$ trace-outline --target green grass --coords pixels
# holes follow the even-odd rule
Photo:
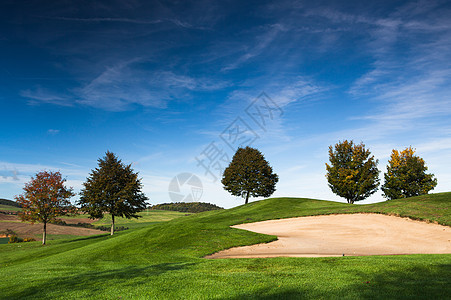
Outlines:
[[[176,218],[188,215],[191,215],[188,213],[183,213],[174,211],[156,210],[150,210],[138,213],[139,218],[132,218],[130,219],[118,217],[115,218],[115,225],[128,227],[131,229],[141,228],[153,224],[169,221]],[[99,225],[107,226],[111,226],[111,216],[107,213],[103,218],[93,223],[93,225],[101,226]]]
[[[18,207],[8,205],[0,204],[0,211],[19,211],[22,210]]]
[[[451,255],[370,256],[366,257],[300,258],[240,259],[207,260],[201,257],[229,247],[273,241],[276,237],[230,228],[229,225],[277,218],[338,213],[372,212],[394,214],[451,225],[450,210],[451,193],[438,194],[367,205],[351,205],[327,201],[289,198],[268,199],[228,210],[214,211],[192,215],[117,233],[113,236],[104,235],[66,240],[54,240],[44,247],[35,242],[12,245],[0,245],[0,299],[52,298],[79,299],[83,298],[102,299],[276,299],[298,298],[319,299],[341,298],[348,299],[410,299],[414,298],[433,299],[451,298]]]

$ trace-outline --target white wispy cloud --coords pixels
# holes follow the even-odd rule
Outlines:
[[[107,17],[80,18],[76,17],[54,17],[53,19],[65,21],[79,22],[90,23],[100,23],[104,22],[111,23],[125,23],[145,25],[159,24],[161,23],[168,22],[173,24],[179,27],[190,29],[208,29],[201,26],[197,26],[185,21],[175,18],[148,19],[127,18]]]
[[[61,131],[57,129],[49,129],[48,128],[47,133],[51,135],[55,135],[59,133]]]
[[[159,19],[153,20],[136,19],[128,18],[122,18],[104,17],[88,18],[66,17],[54,17],[54,19],[59,20],[67,21],[86,22],[114,22],[123,23],[144,24],[155,24],[160,23],[163,21]]]
[[[190,92],[214,91],[228,87],[228,82],[202,77],[193,77],[164,70],[148,70],[139,67],[140,59],[135,59],[108,67],[99,75],[81,87],[70,90],[63,96],[56,94],[49,90],[39,87],[33,90],[29,89],[21,92],[21,96],[30,99],[30,104],[48,103],[57,105],[70,106],[76,104],[90,106],[102,109],[114,111],[120,111],[129,109],[135,105],[147,107],[166,108],[167,102],[175,100],[185,100],[191,97]]]
[[[57,92],[38,86],[33,89],[27,89],[20,92],[20,96],[29,99],[28,103],[31,105],[36,105],[42,103],[52,104],[56,105],[65,106],[72,106],[73,103],[70,98],[66,96],[60,95]]]
[[[282,24],[274,24],[270,25],[266,32],[261,35],[257,36],[253,42],[254,44],[245,47],[244,51],[245,53],[240,56],[237,60],[230,64],[222,68],[222,71],[227,71],[235,69],[244,63],[252,58],[261,54],[277,37],[279,33],[286,30]]]

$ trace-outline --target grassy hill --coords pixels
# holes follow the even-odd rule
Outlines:
[[[115,226],[123,226],[132,229],[140,228],[148,226],[154,224],[169,221],[176,218],[190,214],[175,211],[155,210],[146,210],[137,214],[141,217],[129,219],[120,217],[115,217]],[[94,222],[92,225],[111,226],[111,217],[109,214],[105,214],[103,218]]]
[[[451,193],[442,193],[367,205],[352,205],[327,201],[293,198],[276,198],[252,203],[227,210],[212,211],[178,218],[165,222],[121,232],[114,236],[104,235],[67,240],[52,241],[45,248],[36,243],[12,245],[0,245],[0,299],[45,298],[103,298],[107,299],[134,298],[157,299],[240,299],[341,298],[347,299],[364,298],[382,299],[391,298],[407,298],[442,299],[451,297],[451,255],[429,255],[311,258],[228,259],[218,260],[202,259],[205,255],[231,247],[273,241],[276,237],[230,228],[234,224],[280,218],[312,215],[365,212],[394,214],[451,226]]]
[[[16,202],[11,200],[0,198],[0,211],[19,211],[21,206]]]

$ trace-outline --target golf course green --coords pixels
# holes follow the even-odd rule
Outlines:
[[[274,241],[277,237],[231,228],[231,225],[275,219],[316,215],[358,213],[378,213],[404,217],[451,226],[451,193],[440,193],[365,205],[354,205],[329,201],[297,198],[274,198],[255,202],[229,209],[180,216],[168,221],[151,224],[140,224],[111,236],[107,234],[94,236],[52,240],[44,247],[39,242],[0,245],[0,299],[339,299],[446,299],[451,297],[451,254],[308,258],[280,258],[204,259],[206,255],[236,246],[241,246]]]

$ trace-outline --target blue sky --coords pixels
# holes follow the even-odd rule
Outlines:
[[[329,190],[325,177],[328,146],[345,139],[364,142],[378,159],[382,178],[391,150],[413,146],[439,180],[434,192],[451,191],[451,4],[447,1],[254,1],[5,1],[0,3],[0,174],[0,197],[11,199],[21,192],[24,183],[39,170],[60,170],[76,191],[107,150],[114,151],[125,163],[131,163],[143,179],[145,193],[153,204],[171,201],[168,191],[170,181],[181,172],[199,176],[203,186],[202,200],[229,208],[244,202],[223,190],[218,178],[220,170],[233,155],[235,146],[251,145],[262,151],[280,178],[275,196],[295,196],[344,201]],[[380,191],[362,203],[384,200]],[[185,185],[180,193],[190,193],[189,186]]]

